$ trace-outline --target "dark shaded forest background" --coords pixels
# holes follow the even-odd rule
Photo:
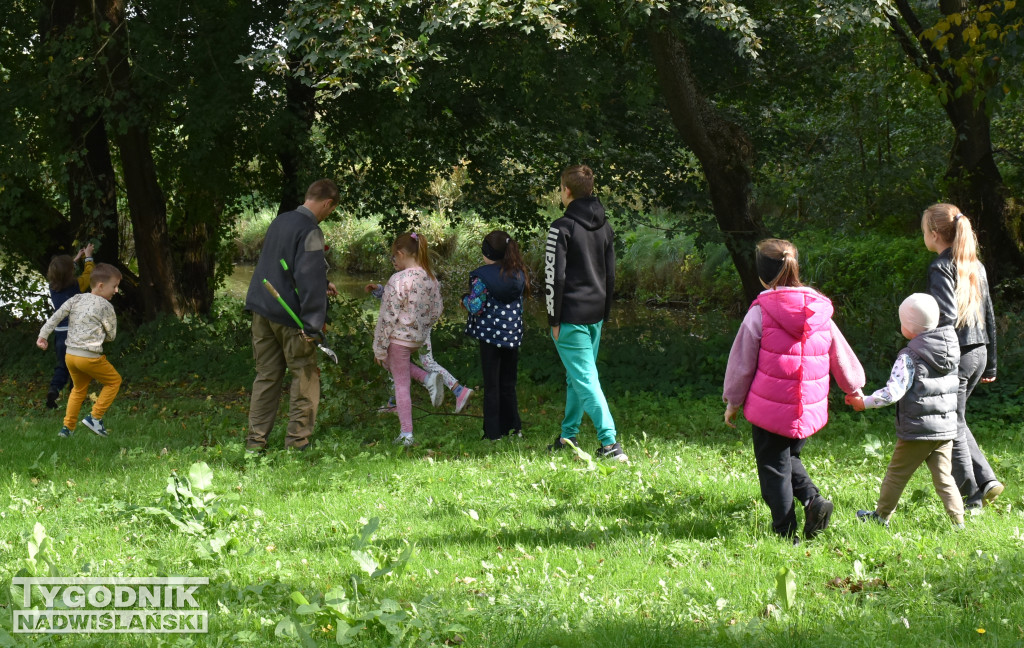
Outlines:
[[[175,2],[111,0],[15,1],[0,32],[0,245],[3,300],[30,302],[32,272],[44,272],[51,256],[94,240],[98,259],[117,264],[125,274],[121,310],[136,321],[211,312],[216,288],[232,266],[233,234],[243,204],[292,208],[312,178],[334,177],[342,188],[341,219],[377,216],[386,233],[404,228],[437,211],[452,222],[475,212],[526,237],[543,226],[540,204],[555,189],[560,168],[579,161],[591,165],[621,234],[643,223],[727,249],[747,298],[759,289],[752,267],[753,243],[769,234],[821,242],[822,255],[839,240],[911,238],[923,208],[936,201],[955,201],[976,225],[991,280],[1010,299],[1020,295],[1022,160],[1022,10],[1013,2],[834,2],[531,2],[327,1]],[[874,281],[869,262],[859,283]],[[438,191],[457,177],[457,191]]]

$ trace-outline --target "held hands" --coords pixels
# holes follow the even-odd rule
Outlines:
[[[988,378],[981,378],[980,381],[982,383],[991,383],[996,381],[996,377],[990,377]]]
[[[369,283],[364,286],[364,291],[367,293],[371,293],[381,288],[381,284]]]
[[[46,338],[41,337],[37,339],[36,344],[37,347],[45,351],[48,347],[48,342]]]
[[[327,296],[334,297],[338,295],[337,287],[332,282],[328,282],[327,289]]]
[[[856,411],[861,412],[865,411],[865,406],[863,396],[859,391],[845,395],[845,403],[850,406]]]

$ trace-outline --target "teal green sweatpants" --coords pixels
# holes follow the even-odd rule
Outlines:
[[[577,436],[584,412],[589,416],[596,430],[599,442],[603,446],[616,443],[616,432],[614,422],[600,384],[596,364],[603,322],[587,325],[561,323],[558,340],[554,340],[557,351],[567,373],[567,392],[565,413],[561,426],[561,437],[573,439]]]

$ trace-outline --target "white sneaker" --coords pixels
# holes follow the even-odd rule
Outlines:
[[[443,381],[439,372],[431,372],[424,378],[424,384],[429,394],[432,406],[436,408],[442,404],[444,397],[444,386]]]
[[[414,445],[413,437],[411,434],[407,435],[401,434],[393,440],[393,445],[401,445],[406,447],[410,447]]]

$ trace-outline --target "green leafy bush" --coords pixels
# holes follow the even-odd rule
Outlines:
[[[107,354],[116,368],[127,378],[144,378],[160,381],[200,380],[205,384],[244,384],[251,381],[252,369],[251,338],[251,316],[245,311],[241,299],[221,298],[216,301],[209,317],[190,315],[182,317],[164,316],[133,329],[127,328],[120,330],[117,339],[106,347]]]
[[[887,376],[895,355],[906,343],[900,332],[898,306],[908,294],[927,291],[927,269],[934,255],[926,249],[919,237],[866,233],[857,237],[833,237],[823,233],[793,238],[800,252],[801,279],[827,295],[835,306],[835,320],[874,380],[880,380]]]

